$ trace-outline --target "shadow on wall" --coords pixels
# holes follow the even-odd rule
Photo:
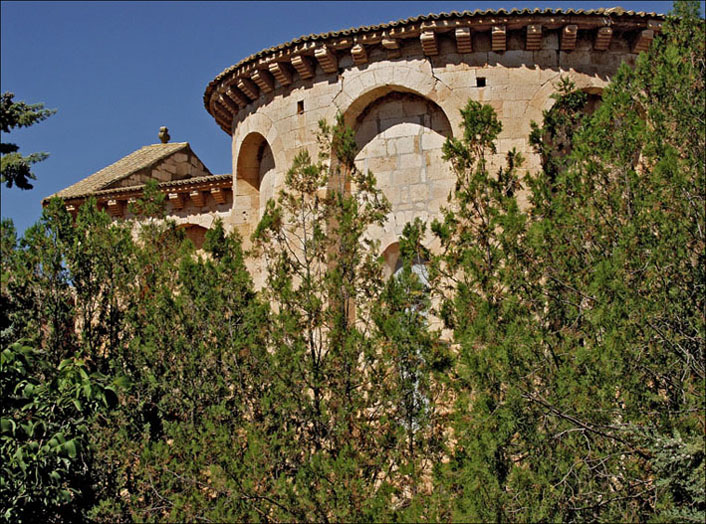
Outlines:
[[[195,248],[199,250],[203,248],[206,233],[208,230],[207,228],[194,224],[186,224],[178,227],[184,231],[186,237],[194,244]]]
[[[388,92],[389,86],[379,92],[379,96],[362,109],[357,116],[347,115],[349,121],[354,119],[354,126],[356,141],[359,151],[356,157],[356,165],[363,171],[371,170],[375,175],[379,186],[391,203],[395,212],[391,219],[395,235],[399,236],[405,223],[418,216],[425,220],[424,213],[436,213],[445,200],[454,182],[454,178],[442,158],[442,147],[447,137],[452,135],[451,125],[443,110],[435,103],[418,94],[405,91]]]
[[[251,216],[259,218],[267,200],[274,197],[275,179],[275,164],[273,152],[265,137],[258,133],[251,133],[243,140],[238,157],[236,175],[237,192],[238,196],[250,196],[249,206],[251,211]]]

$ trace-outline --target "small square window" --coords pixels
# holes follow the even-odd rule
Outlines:
[[[478,87],[485,87],[486,85],[486,78],[484,77],[477,77],[476,82],[477,82],[476,85]]]
[[[304,112],[304,102],[303,100],[297,102],[297,114],[303,114]]]

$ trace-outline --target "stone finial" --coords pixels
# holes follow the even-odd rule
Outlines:
[[[161,142],[161,143],[165,144],[169,142],[170,138],[171,138],[168,132],[168,128],[165,126],[160,127],[160,128],[158,136]]]

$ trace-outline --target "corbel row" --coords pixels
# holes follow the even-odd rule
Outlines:
[[[225,187],[213,187],[209,189],[199,189],[183,192],[167,192],[167,199],[174,210],[182,210],[189,202],[198,209],[204,208],[206,204],[207,195],[211,195],[214,200],[217,204],[225,204],[227,201],[227,192],[232,189]],[[101,204],[107,211],[110,216],[116,218],[123,217],[129,205],[137,201],[136,197],[117,197],[101,201]],[[65,206],[67,211],[74,217],[78,214],[79,203],[72,203]]]
[[[209,193],[217,204],[224,204],[227,200],[227,192],[231,189],[220,187],[213,187],[208,190],[202,190],[198,189],[185,192],[169,192],[167,195],[168,200],[171,204],[173,209],[180,210],[184,208],[187,202],[191,202],[196,208],[201,209],[206,205],[206,197]]]
[[[219,87],[211,94],[209,109],[223,130],[230,134],[234,116],[263,93],[272,93],[275,89],[275,81],[281,86],[288,86],[293,82],[295,73],[305,80],[315,77],[317,62],[326,75],[338,72],[339,61],[337,52],[349,51],[354,64],[359,66],[368,63],[370,59],[368,48],[379,45],[387,51],[388,58],[393,59],[401,56],[401,41],[405,39],[418,38],[423,52],[427,57],[439,55],[439,33],[452,33],[456,46],[456,51],[461,54],[473,52],[472,33],[476,31],[490,31],[492,52],[503,52],[507,50],[508,25],[515,31],[516,25],[512,19],[501,19],[473,21],[465,20],[439,20],[369,32],[324,43],[304,42],[286,49],[281,49],[258,60],[242,66],[221,81]],[[595,29],[593,48],[596,52],[609,49],[614,31],[608,19],[603,19],[604,26],[570,23],[566,23],[553,18],[548,20],[548,28],[539,23],[525,24],[525,50],[530,51],[541,50],[543,34],[548,30],[560,29],[560,51],[570,52],[575,49],[579,29]],[[646,29],[641,29],[631,51],[638,53],[647,49],[661,25],[660,20],[649,20]]]

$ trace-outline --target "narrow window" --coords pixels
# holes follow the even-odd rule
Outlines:
[[[297,114],[303,114],[304,112],[304,102],[303,100],[297,102]]]

